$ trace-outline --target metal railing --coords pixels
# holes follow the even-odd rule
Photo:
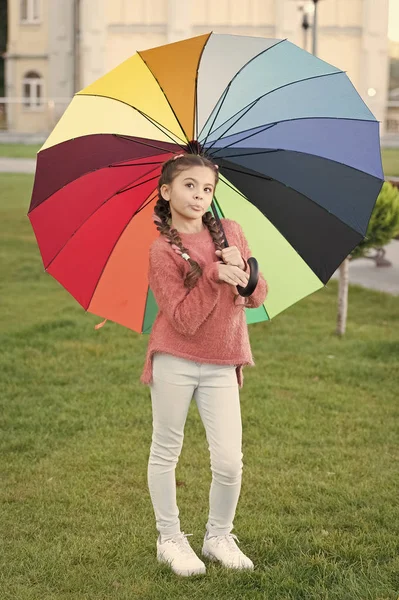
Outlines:
[[[54,127],[73,98],[42,98],[38,100],[29,98],[22,98],[0,97],[0,131],[11,131],[25,133],[41,133],[48,134]],[[386,112],[385,132],[388,134],[399,134],[399,101],[394,100],[387,103]]]
[[[0,97],[0,130],[28,133],[49,133],[54,127],[71,101],[71,98],[42,98],[38,99],[24,98]]]

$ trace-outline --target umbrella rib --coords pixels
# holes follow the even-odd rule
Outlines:
[[[229,90],[231,85],[231,82],[229,82],[219,99],[218,103],[222,97],[222,100],[212,122],[204,141],[202,145],[204,147],[212,130],[212,128],[219,114]],[[206,123],[203,128],[204,129]]]
[[[281,151],[284,151],[284,149],[277,148],[274,148],[270,149],[259,149],[259,151],[253,152],[247,152],[224,157],[222,156],[217,158],[221,159],[225,158],[228,160],[233,159],[238,157],[249,156],[254,156],[262,154],[266,154],[273,153]]]
[[[219,202],[217,199],[216,193],[215,192],[214,197],[215,203],[218,207],[222,215],[221,219],[222,218],[225,218],[224,211],[223,211]]]
[[[107,166],[107,168],[115,168],[128,167],[132,167],[152,165],[158,165],[162,164],[163,161],[153,161],[151,162],[143,162],[123,163],[112,163]]]
[[[212,110],[207,120],[201,130],[200,135],[204,129],[210,119],[211,115],[217,104],[222,98],[225,93],[227,95],[228,88],[230,88],[232,83],[245,67],[260,56],[284,42],[287,41],[287,37],[283,39],[279,40],[274,44],[255,55],[251,58],[236,72],[232,78],[228,83],[219,97]],[[206,139],[208,138],[209,132],[207,133]],[[210,129],[210,131],[212,127],[214,122],[214,120]],[[223,103],[225,99],[224,97],[222,103]]]
[[[314,201],[314,200],[302,192],[299,191],[294,188],[293,187],[282,182],[277,179],[271,177],[263,176],[253,172],[249,173],[238,169],[234,169],[223,165],[222,169],[223,168],[239,173],[243,175],[247,175],[251,177],[257,177],[266,180],[273,181],[278,184],[287,187],[307,200],[336,219],[341,223],[363,238],[364,240],[365,236],[350,225],[346,223],[339,217],[334,213],[333,213],[323,206]],[[243,197],[250,201],[249,199],[244,196]]]
[[[243,110],[246,108],[248,109],[241,115],[217,138],[212,142],[208,149],[208,150],[212,148],[217,141],[218,141],[233,127],[250,110],[262,99],[271,94],[275,92],[290,86],[300,83],[304,81],[309,81],[315,79],[332,76],[344,73],[343,71],[334,72],[313,76],[290,82],[280,86],[258,97],[245,107],[242,108],[233,115],[228,118],[225,122],[221,123],[218,127],[213,133],[217,131],[221,128],[231,119],[232,119]]]
[[[240,143],[258,134],[262,133],[267,130],[277,125],[277,122],[265,125],[263,129],[259,130],[258,130],[254,133],[252,133],[245,137],[240,139],[239,142]],[[215,151],[210,153],[210,155],[212,158],[216,156],[217,153],[227,149],[234,145],[237,141],[237,140],[235,141],[216,149]]]
[[[108,264],[114,250],[123,234],[131,222],[134,217],[142,208],[140,207],[129,219],[120,233],[115,242],[104,264],[95,286],[92,294],[88,303],[89,307],[94,296],[102,276]],[[148,195],[146,206],[156,198],[152,197],[155,191],[155,190]]]
[[[178,143],[172,138],[172,133],[169,129],[162,125],[142,111],[134,107],[131,108],[133,108],[149,121],[157,127],[161,132],[165,134],[171,139],[173,143],[179,146],[183,149],[185,148],[184,140],[183,139],[182,141],[180,137],[176,135],[176,137],[184,143],[180,144]],[[168,134],[170,133],[171,135]]]
[[[151,203],[154,199],[155,198],[150,198],[147,203],[142,204],[137,210],[135,213],[135,215],[142,211],[143,209],[147,207],[147,205]],[[154,189],[154,191],[153,194],[155,191]]]
[[[127,190],[122,187],[107,198],[98,206],[96,208],[82,223],[80,223],[76,230],[70,235],[64,244],[53,257],[45,268],[46,272],[50,266],[56,258],[61,251],[65,248],[69,241],[79,230],[92,216],[110,200],[119,193]],[[156,178],[157,176],[153,178],[149,179],[144,182],[140,182],[136,187],[151,180]],[[157,169],[155,168],[148,171],[147,175]]]
[[[348,164],[340,162],[340,161],[308,152],[304,152],[296,150],[280,148],[268,150],[262,150],[258,152],[250,152],[239,154],[235,154],[230,156],[224,157],[218,157],[230,161],[238,157],[250,156],[254,156],[278,152],[285,152],[307,156],[311,156],[323,160],[330,162],[335,163],[344,167],[355,171],[359,173],[362,173],[379,180],[384,182],[384,178],[379,177],[368,172]]]
[[[227,165],[221,165],[222,168],[225,169],[245,175],[249,175],[252,177],[256,177],[265,180],[271,181],[275,181],[272,177],[266,176],[264,176],[255,172],[247,173],[249,172],[238,169],[226,166]],[[223,160],[227,160],[229,159],[225,159]]]
[[[242,118],[255,106],[260,99],[257,99],[251,104],[247,106],[245,112],[241,114],[239,118],[233,123],[230,126],[225,132],[226,133]],[[213,148],[216,142],[223,138],[223,133],[220,137],[213,141],[209,147],[207,149],[208,152]]]
[[[300,80],[293,81],[276,88],[268,92],[257,98],[248,105],[238,111],[218,127],[215,131],[223,127],[227,122],[229,120],[233,118],[243,110],[246,108],[248,109],[235,120],[221,135],[212,142],[208,149],[209,150],[213,148],[216,142],[223,138],[227,132],[239,122],[260,100],[273,93],[286,87],[297,84],[302,82],[338,74],[343,73],[343,71],[337,71],[339,72],[334,72],[305,78]]]
[[[237,188],[230,184],[229,180],[228,179],[223,177],[222,181],[225,184],[235,192],[239,194],[242,198],[248,201],[250,200]]]
[[[177,116],[164,91],[158,80],[139,51],[137,51],[137,53],[157,83],[161,91],[165,98],[165,99],[171,110],[176,119],[176,120],[179,125],[181,130],[186,137],[187,142],[189,141],[180,121]],[[181,139],[180,136],[179,139]],[[185,149],[184,146],[183,149]]]
[[[112,168],[124,166],[125,165],[120,165],[111,163],[106,165],[86,171],[73,180],[64,184],[64,185],[54,191],[47,196],[38,204],[30,211],[29,210],[28,215],[44,202],[48,200],[55,193],[59,191],[68,185],[87,175],[106,168]],[[150,163],[139,163],[142,164],[152,164]],[[128,165],[131,166],[140,166],[138,165]],[[162,164],[160,160],[158,164]],[[152,163],[155,164],[157,163]]]
[[[122,193],[124,193],[151,181],[158,178],[158,175],[155,176],[150,178],[143,181],[141,181],[132,185],[131,186],[119,189],[114,195],[118,195]]]
[[[316,116],[314,117],[300,117],[289,119],[285,119],[273,123],[265,124],[263,129],[258,130],[258,128],[252,128],[257,130],[246,137],[242,138],[238,141],[240,143],[245,140],[264,132],[266,130],[274,127],[282,123],[291,122],[310,119],[311,120],[319,119],[328,120],[343,120],[363,122],[374,122],[367,119],[357,119],[349,117],[342,117],[320,116]],[[213,152],[209,153],[209,156],[215,157],[217,153],[226,149],[234,145],[237,141],[237,140],[227,145],[218,148]],[[252,131],[251,129],[247,131]]]
[[[130,137],[119,134],[110,134],[115,137],[139,144],[159,150],[163,151],[164,152],[168,152],[168,151],[172,152],[172,149],[163,148],[154,144],[150,144],[146,142],[139,140],[133,136]],[[183,147],[180,144],[174,143],[170,145],[177,146],[181,148]],[[169,144],[169,141],[164,143]]]
[[[161,132],[166,134],[172,141],[174,143],[178,145],[183,149],[185,148],[184,140],[181,140],[180,136],[175,135],[177,136],[175,137],[182,141],[182,145],[178,143],[173,139],[172,135],[172,132],[167,128],[163,125],[159,123],[154,119],[153,119],[148,115],[139,109],[132,107],[136,110],[144,117],[156,126]]]
[[[197,96],[198,74],[199,68],[205,48],[213,32],[211,31],[209,35],[204,44],[199,57],[196,69],[195,85],[194,90],[195,90],[194,97],[194,112],[193,117],[195,125],[195,131],[194,133],[196,141],[198,138],[198,101]]]
[[[176,135],[177,138],[182,141],[182,144],[179,144],[173,139],[171,131],[163,125],[136,107],[120,99],[105,95],[93,94],[80,94],[83,96],[102,97],[110,99],[114,101],[119,102],[128,106],[132,109],[136,111],[149,121],[151,123],[157,127],[161,132],[171,139],[172,142],[178,145],[183,149],[185,149],[184,141],[180,137]]]

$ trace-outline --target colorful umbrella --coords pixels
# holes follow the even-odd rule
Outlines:
[[[215,34],[211,33],[137,53],[77,94],[39,152],[32,198],[28,214],[37,239],[45,268],[87,311],[121,324],[138,332],[149,333],[158,309],[147,280],[148,248],[159,234],[151,219],[156,198],[156,185],[163,162],[195,141],[219,165],[220,177],[214,200],[218,216],[239,221],[270,287],[264,306],[246,310],[248,324],[269,319],[299,300],[324,286],[341,262],[364,237],[374,204],[383,182],[379,140],[379,124],[356,91],[345,73],[285,40]]]

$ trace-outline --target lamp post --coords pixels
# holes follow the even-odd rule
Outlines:
[[[303,46],[304,50],[307,50],[307,46],[308,46],[307,42],[308,36],[308,30],[310,26],[309,20],[307,12],[303,11],[302,25],[303,33]]]
[[[317,28],[318,22],[317,24],[318,10],[318,0],[313,0],[314,7],[313,16],[313,38],[312,51],[313,55],[317,56]]]
[[[298,9],[303,13],[302,24],[302,28],[304,33],[303,37],[304,39],[303,46],[306,51],[307,49],[307,44],[308,30],[311,26],[312,30],[312,53],[317,56],[317,38],[318,30],[317,32],[318,24],[318,4],[319,0],[310,0],[303,4]]]

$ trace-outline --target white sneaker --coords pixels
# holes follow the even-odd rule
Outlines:
[[[254,569],[254,564],[238,547],[234,540],[239,541],[236,535],[230,533],[230,534],[208,537],[208,532],[206,532],[202,549],[202,555],[213,561],[220,561],[224,566],[237,569]]]
[[[181,532],[163,543],[159,534],[157,541],[157,558],[159,562],[165,563],[169,563],[173,571],[177,574],[182,576],[186,576],[198,574],[204,574],[206,571],[206,567],[202,560],[195,554],[186,537],[194,534],[185,534]]]

